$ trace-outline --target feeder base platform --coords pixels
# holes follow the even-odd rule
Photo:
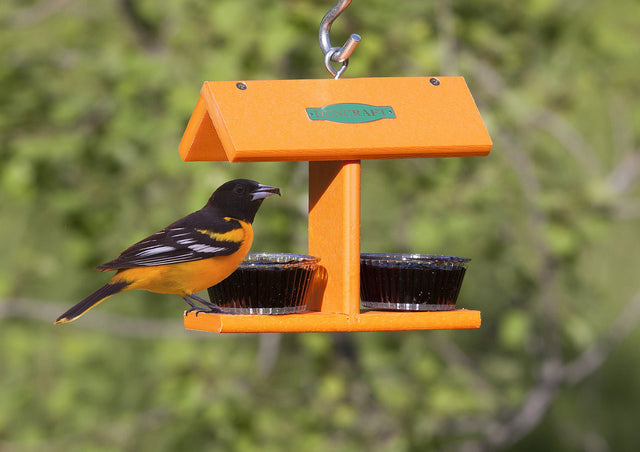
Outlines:
[[[203,313],[187,312],[184,317],[184,326],[188,329],[222,333],[256,333],[279,332],[358,332],[412,330],[474,329],[480,327],[481,321],[481,315],[480,311],[460,309],[449,311],[417,312],[366,311],[354,316],[336,313],[312,312],[284,315],[242,315]]]

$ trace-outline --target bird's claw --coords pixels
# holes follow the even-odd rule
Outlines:
[[[202,313],[209,314],[227,314],[227,312],[223,310],[218,307],[210,309],[198,308],[191,308],[185,311],[185,315],[187,315],[193,312],[195,315],[195,317],[198,317],[198,314]]]

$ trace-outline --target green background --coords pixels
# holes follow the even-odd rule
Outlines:
[[[480,158],[368,161],[362,163],[362,251],[452,254],[472,258],[458,305],[483,311],[482,329],[469,331],[263,335],[220,335],[183,331],[183,301],[174,296],[132,292],[114,297],[71,325],[51,325],[62,311],[104,283],[108,276],[91,270],[133,243],[203,205],[217,185],[239,176],[282,187],[283,197],[266,201],[256,219],[253,251],[306,252],[307,163],[182,163],[177,147],[204,80],[328,78],[317,41],[318,24],[333,1],[199,0],[30,1],[4,0],[0,5],[0,451],[279,451],[566,450],[607,451],[634,450],[640,440],[637,424],[640,401],[640,334],[636,326],[640,317],[640,59],[640,2],[529,0],[354,1],[332,28],[333,45],[341,45],[352,31],[363,35],[344,77],[464,75],[495,144],[489,157]]]

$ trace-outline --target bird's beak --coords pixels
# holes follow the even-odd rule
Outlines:
[[[259,184],[257,188],[251,193],[251,200],[253,201],[265,198],[276,194],[280,196],[281,194],[279,188],[265,185]]]

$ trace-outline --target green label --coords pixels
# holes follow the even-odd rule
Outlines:
[[[391,106],[374,106],[365,104],[353,103],[341,103],[329,105],[319,108],[306,108],[307,114],[310,120],[323,120],[340,123],[365,123],[375,121],[382,119],[392,119],[396,118],[395,112]]]

